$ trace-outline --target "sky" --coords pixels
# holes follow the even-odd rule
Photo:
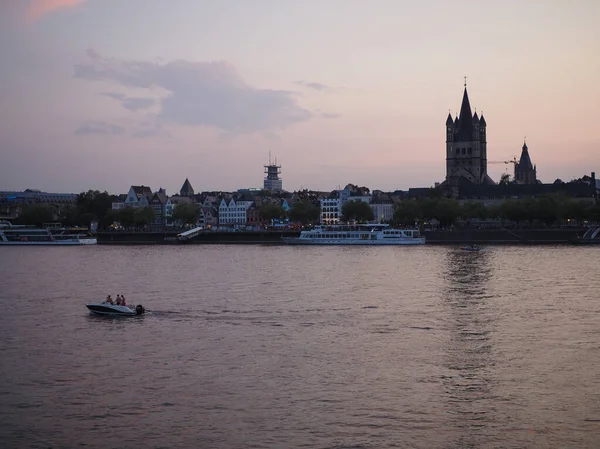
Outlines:
[[[513,166],[501,162],[519,156],[525,138],[541,181],[572,180],[600,169],[600,0],[461,1],[433,0],[304,0],[300,2],[267,0],[0,0],[0,190],[39,189],[50,192],[77,192],[92,189],[125,194],[130,185],[145,185],[176,194],[187,177],[196,191],[262,187],[264,167],[270,157],[282,166],[283,188],[291,191],[299,189],[330,190],[352,183],[386,191],[431,186],[445,179],[445,123],[448,112],[459,113],[465,75],[472,109],[486,116],[489,162],[488,172],[495,181]]]

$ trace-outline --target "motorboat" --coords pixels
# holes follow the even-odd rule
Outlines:
[[[101,315],[106,316],[136,316],[141,315],[145,313],[145,308],[140,304],[136,305],[134,309],[121,305],[111,304],[107,302],[101,303],[94,303],[86,304],[86,306],[89,310],[91,314]]]
[[[475,252],[480,251],[483,249],[474,245],[471,246],[463,247],[462,246],[461,250],[466,251],[473,251]]]

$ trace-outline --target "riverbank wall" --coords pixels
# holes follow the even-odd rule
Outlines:
[[[585,232],[585,228],[562,228],[558,229],[528,229],[458,230],[440,230],[424,232],[427,244],[496,244],[554,244],[583,243],[579,237]],[[274,244],[282,243],[282,237],[293,237],[298,236],[300,232],[286,231],[269,231],[253,232],[249,231],[231,232],[209,232],[201,233],[189,240],[181,242],[176,240],[177,232],[101,232],[97,234],[98,244],[118,245],[123,244],[127,245],[186,244]]]
[[[98,244],[110,244],[114,245],[125,244],[153,245],[158,244],[274,244],[282,242],[282,237],[292,237],[299,236],[300,232],[278,231],[271,231],[253,232],[249,231],[229,232],[216,232],[208,231],[199,234],[188,240],[182,241],[176,241],[177,232],[99,232],[97,235]]]

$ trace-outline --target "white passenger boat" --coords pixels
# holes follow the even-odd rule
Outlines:
[[[87,229],[83,228],[40,229],[23,226],[0,227],[0,245],[86,245],[97,244],[97,239],[87,232]]]
[[[282,237],[285,243],[297,245],[416,245],[425,243],[425,238],[421,236],[418,229],[395,229],[386,224],[359,224],[355,225],[325,225],[317,226],[310,230],[303,230],[299,237]]]

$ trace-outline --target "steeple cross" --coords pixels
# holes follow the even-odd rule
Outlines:
[[[467,80],[467,76],[464,76],[464,86],[466,89]]]

